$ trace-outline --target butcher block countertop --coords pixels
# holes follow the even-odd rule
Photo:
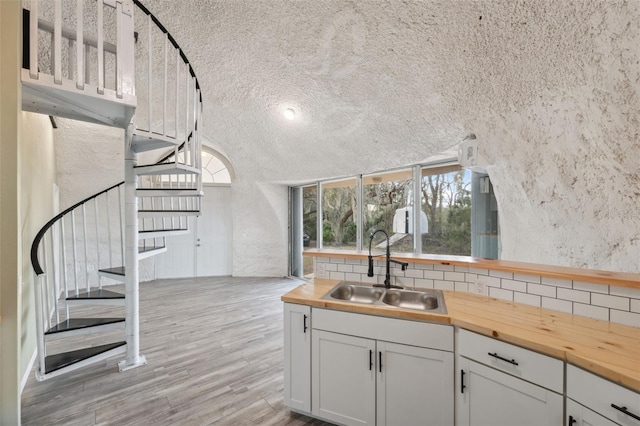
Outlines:
[[[585,369],[640,393],[640,328],[612,323],[473,294],[443,290],[447,311],[444,315],[399,308],[320,299],[340,281],[324,279],[315,279],[299,286],[282,296],[282,301],[316,307],[413,320],[429,321],[453,325],[558,358]]]

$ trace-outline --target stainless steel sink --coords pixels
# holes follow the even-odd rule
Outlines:
[[[386,290],[385,294],[381,301],[386,304],[403,308],[425,310],[433,310],[438,308],[439,304],[437,296],[429,293],[403,290]]]
[[[332,290],[329,294],[331,298],[358,303],[373,303],[379,300],[384,293],[383,289],[365,286],[361,286],[350,284],[342,285]]]
[[[373,305],[402,308],[437,313],[446,314],[446,308],[441,290],[425,289],[401,290],[403,289],[386,289],[361,283],[342,281],[320,298],[326,300],[334,300]]]

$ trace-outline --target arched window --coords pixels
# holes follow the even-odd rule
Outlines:
[[[202,182],[206,184],[208,183],[221,184],[230,184],[231,182],[232,176],[226,162],[222,160],[220,155],[213,150],[203,145],[202,152]]]

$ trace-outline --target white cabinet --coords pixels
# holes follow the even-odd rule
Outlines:
[[[376,317],[313,308],[314,322],[312,353],[312,412],[314,416],[346,425],[452,425],[454,412],[453,387],[453,332],[450,326],[432,324]],[[440,349],[425,348],[431,344]]]
[[[566,426],[617,426],[618,424],[606,418],[568,398],[566,399],[566,409],[567,417]]]
[[[593,418],[597,419],[601,417],[608,419],[613,423],[596,421],[597,424],[617,424],[625,426],[640,426],[640,394],[609,381],[572,365],[567,364],[567,419],[569,415],[578,420],[586,421],[580,416],[590,416],[585,418],[587,422],[581,424],[590,424]],[[582,412],[574,412],[570,410],[570,406],[574,408],[584,407]]]
[[[284,308],[284,403],[293,410],[305,413],[311,413],[311,308],[307,306],[285,303]]]
[[[534,426],[563,424],[563,362],[537,353],[464,330],[459,330],[458,337],[459,349],[458,365],[456,371],[456,422],[458,426],[478,425],[497,426],[502,425],[506,426],[527,425]],[[547,388],[559,386],[558,393]]]
[[[454,385],[453,380],[453,353],[381,341],[377,341],[376,347],[377,353],[377,425],[401,426],[432,425],[453,425],[453,404]]]
[[[318,330],[314,330],[313,335],[312,377],[313,389],[313,415],[332,421],[347,425],[375,425],[375,364],[374,360],[375,346],[375,341],[367,339]]]

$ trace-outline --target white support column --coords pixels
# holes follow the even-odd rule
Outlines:
[[[136,190],[137,184],[137,178],[134,171],[137,161],[137,155],[132,150],[133,125],[130,123],[125,132],[125,182],[124,186],[125,212],[125,309],[127,351],[125,360],[119,362],[119,371],[125,371],[146,364],[146,358],[139,354],[139,287],[138,264],[138,227]]]
[[[422,233],[425,231],[421,229],[422,195],[421,189],[422,177],[422,170],[420,165],[418,165],[413,167],[413,206],[412,210],[413,214],[412,221],[413,219],[413,228],[414,232],[413,236],[414,244],[414,253],[418,254],[422,253]]]

